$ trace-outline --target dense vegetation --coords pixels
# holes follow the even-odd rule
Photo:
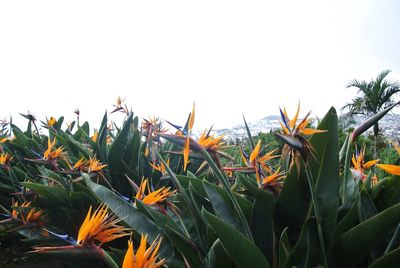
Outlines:
[[[26,131],[4,121],[0,133],[0,204],[3,210],[0,216],[0,237],[2,241],[22,240],[28,248],[26,263],[39,257],[44,264],[57,255],[57,263],[51,267],[268,267],[386,267],[400,261],[400,183],[399,150],[396,143],[392,146],[384,146],[362,134],[394,107],[396,103],[377,112],[361,125],[350,131],[339,128],[337,113],[332,107],[314,130],[308,114],[301,117],[299,107],[293,118],[289,118],[285,110],[280,111],[282,128],[272,133],[251,137],[250,132],[246,141],[232,145],[222,137],[217,137],[209,130],[196,137],[193,133],[195,122],[195,108],[189,115],[184,127],[154,118],[140,120],[119,100],[113,112],[121,112],[126,117],[122,126],[109,123],[108,114],[104,115],[101,125],[92,135],[87,121],[80,125],[79,119],[65,128],[62,117],[57,120],[51,117],[38,130],[38,122],[32,114],[24,115],[28,121]],[[377,148],[381,161],[373,160],[372,146]],[[388,145],[382,137],[380,143]]]

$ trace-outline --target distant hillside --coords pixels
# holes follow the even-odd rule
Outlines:
[[[394,140],[400,139],[400,114],[389,114],[382,118],[379,123],[381,132],[382,134],[387,137]],[[252,135],[256,135],[261,132],[266,133],[281,127],[279,122],[281,117],[277,115],[270,115],[258,120],[248,122],[249,129]],[[247,138],[247,135],[244,123],[241,123],[230,128],[218,129],[214,131],[219,135],[225,135],[228,139],[233,140]],[[367,117],[363,116],[357,115],[352,118],[341,114],[340,119],[343,128],[353,128],[365,121]],[[314,118],[314,122],[318,122],[318,118]],[[372,129],[368,130],[372,132]]]

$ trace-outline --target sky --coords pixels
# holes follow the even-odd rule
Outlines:
[[[357,90],[345,88],[351,79],[371,80],[385,69],[391,69],[390,80],[400,80],[400,17],[397,13],[400,7],[400,2],[395,0],[323,1],[207,1],[82,1],[0,1],[0,89],[1,95],[0,118],[12,118],[17,125],[24,125],[27,121],[17,114],[31,112],[39,118],[65,116],[67,122],[75,119],[74,110],[78,108],[81,112],[81,119],[90,121],[97,128],[106,110],[111,111],[119,95],[140,119],[154,115],[182,125],[196,102],[196,116],[195,129],[201,130],[212,125],[216,128],[230,127],[242,122],[242,113],[250,121],[278,113],[280,107],[286,106],[290,116],[295,112],[298,101],[302,102],[302,115],[311,110],[314,115],[323,116],[332,105],[338,109],[355,96]],[[111,114],[110,119],[117,121],[123,118],[123,114]]]

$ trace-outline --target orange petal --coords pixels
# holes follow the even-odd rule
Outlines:
[[[326,132],[328,130],[322,130],[307,128],[305,128],[299,132],[303,133],[301,134],[308,135],[313,135],[313,134]]]
[[[190,140],[189,136],[188,136],[185,143],[184,148],[184,171],[186,171],[187,163],[188,163],[189,155]]]
[[[192,111],[190,115],[188,127],[188,128],[189,133],[192,129],[194,124],[195,116],[195,103],[193,103],[193,106]]]
[[[261,140],[259,140],[256,146],[252,152],[250,156],[250,163],[252,163],[259,154],[261,144]]]
[[[293,129],[297,121],[299,113],[300,107],[300,102],[299,100],[297,110],[295,115],[293,119],[289,121],[289,126],[292,130]]]
[[[376,166],[381,169],[393,175],[400,176],[400,166],[385,164],[377,164]]]
[[[367,162],[363,165],[365,169],[367,169],[371,167],[376,164],[376,163],[380,161],[379,159],[377,160],[372,160]]]
[[[289,130],[285,127],[281,121],[279,121],[280,124],[285,135],[288,135],[289,134]]]

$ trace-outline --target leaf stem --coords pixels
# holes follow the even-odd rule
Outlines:
[[[323,264],[325,268],[328,268],[328,264],[327,259],[325,245],[322,227],[321,222],[321,218],[319,212],[319,207],[317,198],[314,186],[313,185],[313,178],[309,165],[308,166],[306,162],[305,165],[305,169],[309,187],[310,189],[312,201],[313,203],[314,211],[317,223],[318,234],[321,251],[322,254]]]

